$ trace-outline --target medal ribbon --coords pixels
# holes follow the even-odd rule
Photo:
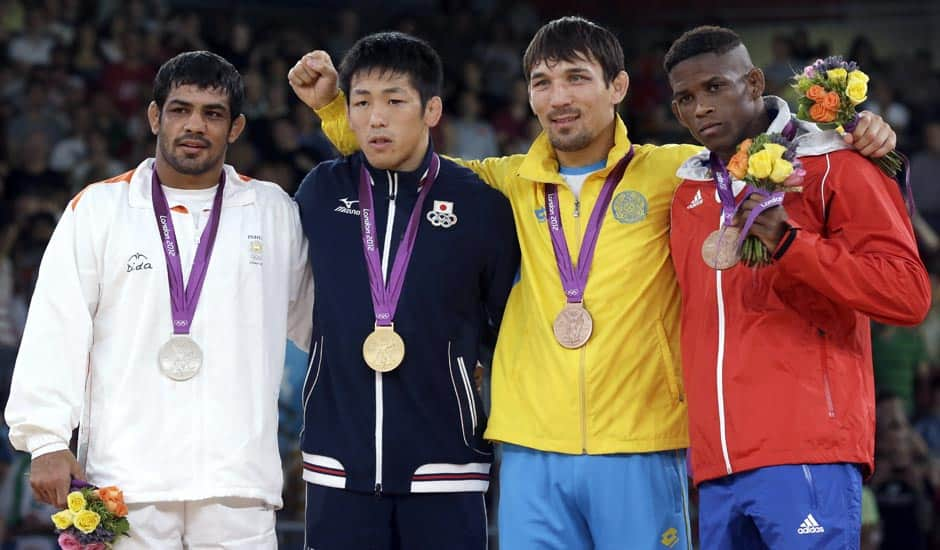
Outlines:
[[[712,152],[710,156],[710,165],[713,176],[722,205],[722,225],[719,236],[719,246],[724,236],[725,228],[733,224],[734,216],[738,208],[735,199],[730,175],[725,166],[716,153]],[[750,212],[740,232],[737,242],[737,249],[739,250],[755,220],[761,213],[768,209],[783,204],[784,192],[770,192],[748,185],[742,197],[748,197],[752,192],[761,196],[765,199]]]
[[[572,264],[559,212],[557,184],[545,184],[545,195],[547,218],[556,261],[568,303],[583,302],[583,296],[592,263],[597,241],[607,208],[611,200],[615,187],[622,177],[634,153],[633,146],[611,171],[606,179],[590,217],[579,253],[577,269]]]
[[[179,255],[179,248],[169,207],[155,168],[152,177],[152,202],[159,233],[161,238],[167,266],[174,334],[189,334],[191,325],[204,282],[219,226],[225,177],[224,170],[221,175],[208,222],[201,235],[188,280],[184,289],[181,261]]]
[[[440,163],[437,153],[432,153],[429,168],[419,184],[421,189],[395,257],[387,286],[383,281],[380,253],[377,244],[378,239],[374,221],[373,195],[370,175],[363,162],[360,170],[359,193],[361,216],[360,216],[364,255],[366,260],[376,324],[380,326],[391,326],[397,307],[411,255],[413,250],[424,202],[438,174]]]

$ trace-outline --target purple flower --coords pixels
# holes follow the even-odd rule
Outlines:
[[[104,543],[98,542],[95,543],[83,546],[81,550],[106,550],[107,548]]]

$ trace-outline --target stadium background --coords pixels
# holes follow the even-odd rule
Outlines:
[[[705,22],[731,26],[742,35],[757,65],[765,69],[770,89],[792,100],[786,82],[793,70],[822,55],[841,54],[857,60],[873,79],[866,108],[879,113],[898,131],[900,149],[912,157],[914,192],[923,221],[917,231],[934,282],[934,307],[924,325],[914,328],[874,327],[876,381],[879,390],[876,475],[866,488],[863,548],[895,549],[940,548],[940,291],[937,256],[940,245],[940,122],[940,3],[819,0],[791,0],[786,3],[674,1],[625,2],[504,0],[295,1],[47,0],[0,0],[0,295],[0,402],[4,403],[36,271],[47,240],[66,201],[87,183],[120,173],[153,154],[154,142],[144,121],[155,69],[173,54],[190,49],[210,49],[232,61],[245,77],[248,131],[229,151],[228,161],[244,173],[279,183],[291,193],[309,168],[336,153],[319,131],[317,119],[292,95],[286,80],[287,71],[300,55],[316,47],[328,50],[336,60],[360,35],[377,30],[398,29],[424,37],[441,52],[446,68],[445,118],[433,137],[439,150],[465,158],[522,152],[539,129],[529,110],[520,67],[521,54],[538,25],[558,15],[582,14],[615,30],[624,45],[631,86],[622,111],[635,142],[689,142],[668,109],[670,94],[660,63],[666,48],[682,31]],[[49,548],[49,510],[31,500],[27,477],[28,456],[12,452],[0,425],[0,548]],[[281,444],[286,473],[285,504],[278,521],[283,548],[300,548],[303,498],[296,439],[300,418],[298,390],[303,378],[304,356],[289,347],[287,373],[282,387]]]

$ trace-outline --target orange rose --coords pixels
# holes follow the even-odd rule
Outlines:
[[[836,92],[828,92],[823,99],[819,102],[827,109],[833,111],[838,111],[841,105],[841,102],[839,96]]]
[[[826,92],[824,88],[818,84],[812,86],[808,89],[806,93],[806,97],[807,97],[815,102],[818,102],[826,96]]]
[[[115,486],[101,488],[96,491],[97,495],[102,501],[108,511],[119,517],[123,517],[127,515],[128,511],[126,504],[124,502],[122,491]]]
[[[823,123],[831,122],[835,120],[837,112],[828,109],[820,103],[815,103],[810,109],[809,113],[814,122]]]
[[[746,139],[741,142],[738,146],[736,150],[738,153],[742,153],[746,155],[748,154],[748,151],[752,144],[752,139]]]
[[[730,160],[727,167],[728,172],[735,178],[739,180],[743,179],[747,173],[748,161],[748,156],[746,147],[743,151],[740,147],[739,150]]]

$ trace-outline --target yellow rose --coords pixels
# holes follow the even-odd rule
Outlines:
[[[748,160],[748,174],[759,179],[767,178],[771,174],[773,163],[773,159],[766,149],[764,149],[750,156]]]
[[[57,529],[63,530],[69,527],[73,524],[74,514],[69,510],[63,510],[51,516],[51,518]]]
[[[74,491],[69,493],[67,497],[68,508],[72,513],[76,514],[85,509],[87,504],[84,495],[79,491]]]
[[[848,84],[852,84],[854,82],[861,82],[867,84],[869,81],[869,76],[861,70],[855,70],[848,74],[847,81]]]
[[[764,145],[764,149],[768,152],[773,159],[777,159],[781,158],[786,151],[786,147],[782,145],[775,143],[768,143]]]
[[[100,522],[100,518],[99,514],[90,510],[83,510],[75,515],[73,522],[76,528],[87,534],[92,532],[96,529]]]
[[[841,84],[845,82],[848,74],[845,69],[840,67],[840,68],[831,69],[826,71],[827,77],[829,80],[835,83]]]
[[[774,161],[772,172],[769,177],[775,183],[783,183],[790,175],[794,169],[793,164],[783,158],[779,158]]]
[[[846,95],[853,105],[857,105],[863,102],[867,99],[867,83],[860,80],[853,81],[850,79],[847,85],[846,91]]]

